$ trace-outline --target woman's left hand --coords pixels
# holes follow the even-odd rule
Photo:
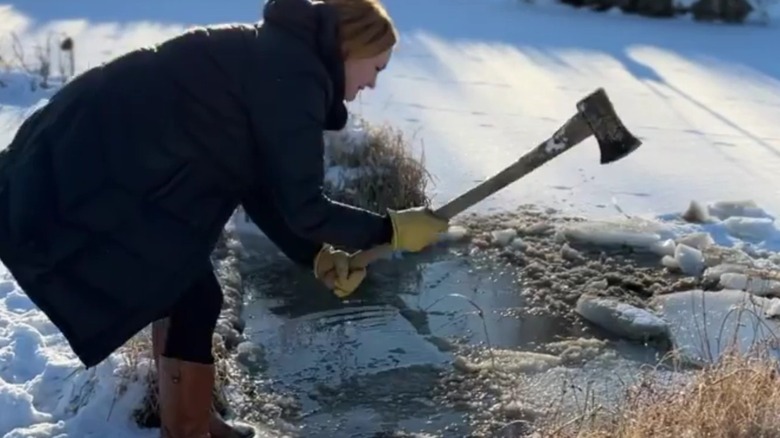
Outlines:
[[[363,281],[367,273],[365,267],[358,268],[350,267],[351,255],[344,251],[335,249],[326,243],[315,258],[314,263],[314,276],[321,281],[329,288],[340,298],[345,298],[352,294]]]

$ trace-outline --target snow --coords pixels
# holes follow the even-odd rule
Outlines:
[[[344,155],[352,157],[368,144],[369,135],[367,131],[366,121],[353,113],[349,113],[347,124],[343,130],[335,132],[326,132],[324,136],[325,146],[325,181],[337,189],[343,188],[349,181],[359,178],[367,173],[367,169],[358,165],[354,167],[347,167],[337,164],[345,162],[338,157]]]
[[[774,270],[780,263],[780,236],[772,212],[780,212],[780,190],[776,181],[780,160],[780,65],[773,56],[780,31],[775,23],[767,26],[726,26],[595,13],[545,2],[453,0],[384,0],[404,36],[377,88],[350,105],[353,113],[371,121],[388,122],[424,139],[426,166],[435,178],[434,205],[446,202],[499,171],[539,143],[555,151],[558,145],[548,138],[574,113],[576,102],[599,86],[605,87],[623,122],[645,144],[629,157],[608,166],[599,166],[595,140],[591,138],[475,207],[479,212],[511,209],[521,203],[533,203],[582,215],[586,220],[558,227],[560,239],[603,245],[630,245],[657,255],[661,264],[719,281],[723,286],[749,290],[768,316],[780,315],[780,300],[754,296],[777,293],[777,280],[756,278],[743,263]],[[83,370],[55,328],[6,274],[0,289],[0,437],[73,436],[152,437],[158,431],[137,429],[130,418],[130,411],[139,403],[143,387],[123,377],[142,374],[149,364],[130,364],[118,353],[91,371]],[[259,12],[257,1],[240,0],[215,7],[204,0],[192,2],[143,0],[116,3],[92,0],[81,2],[28,2],[0,6],[0,55],[11,54],[8,33],[19,35],[27,61],[35,54],[34,46],[52,35],[68,34],[76,41],[76,71],[81,71],[132,48],[157,42],[195,23],[255,19]],[[0,147],[7,145],[20,122],[51,95],[52,90],[31,90],[29,77],[0,72]],[[700,303],[703,293],[695,290],[663,297],[663,315],[675,340],[695,359],[703,342],[690,325],[701,309],[691,312],[691,302]],[[589,300],[580,308],[617,318],[626,327],[661,331],[662,320],[652,313],[617,302]],[[707,295],[707,322],[712,330],[729,317],[729,308],[748,295],[737,290]],[[354,116],[348,130],[328,136],[328,155],[341,152],[332,146],[359,147],[366,132]],[[517,369],[536,369],[555,365],[544,356],[509,357],[508,352],[500,358],[517,362]],[[327,167],[326,178],[337,185],[359,173],[361,169]],[[508,232],[493,237],[502,244],[524,249],[525,241]],[[230,226],[249,233],[258,231],[244,215],[236,214]],[[467,229],[452,227],[444,239],[459,240],[467,235]],[[740,326],[740,340],[756,336],[756,329]],[[619,200],[621,217],[615,218],[609,206],[612,199]],[[683,221],[685,205],[697,221]],[[776,323],[759,313],[767,328]],[[446,9],[446,19],[431,20]]]
[[[57,329],[32,303],[3,269],[1,273],[0,292],[0,413],[0,437],[9,438],[54,436],[90,437],[107,436],[134,438],[158,436],[151,430],[141,430],[132,421],[131,412],[140,405],[146,390],[134,377],[144,376],[150,364],[146,362],[134,363],[117,353],[93,369],[85,370],[67,347],[64,339]]]

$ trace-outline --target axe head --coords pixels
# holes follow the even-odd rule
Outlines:
[[[603,88],[599,88],[595,91],[577,103],[577,109],[579,114],[589,126],[598,143],[600,151],[600,164],[607,164],[621,159],[634,151],[642,144],[640,140],[633,136],[623,124],[616,113],[612,104]]]

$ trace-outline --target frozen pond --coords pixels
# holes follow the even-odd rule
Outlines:
[[[453,390],[473,393],[457,397],[481,399],[479,386],[453,388],[453,376],[459,374],[456,357],[477,346],[486,347],[488,339],[497,352],[496,368],[505,368],[505,375],[523,377],[522,381],[496,381],[493,386],[507,385],[507,394],[516,390],[508,386],[524,384],[539,402],[552,401],[566,382],[573,381],[604,387],[615,386],[615,380],[636,374],[637,366],[657,360],[656,351],[634,344],[616,342],[609,348],[612,354],[575,365],[548,355],[538,356],[529,353],[550,342],[581,338],[604,338],[607,334],[594,332],[592,328],[547,315],[534,315],[523,311],[527,307],[512,270],[500,264],[491,265],[447,251],[372,265],[372,274],[361,293],[343,303],[281,257],[262,237],[243,244],[253,252],[248,264],[256,273],[247,275],[249,301],[245,310],[246,332],[250,341],[264,349],[264,362],[256,371],[265,379],[271,379],[275,390],[292,396],[301,404],[301,437],[371,437],[398,431],[457,437],[467,436],[475,426],[473,418],[483,415],[479,403],[452,403]],[[485,313],[484,323],[477,308]]]

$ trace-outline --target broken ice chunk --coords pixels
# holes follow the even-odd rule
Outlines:
[[[576,306],[577,313],[590,322],[625,338],[636,340],[643,340],[663,338],[668,337],[668,324],[661,318],[648,311],[619,301],[615,299],[600,297],[584,293],[578,300]]]
[[[508,229],[498,230],[491,232],[491,235],[493,243],[499,246],[505,246],[509,244],[517,235],[517,230],[510,228]]]
[[[698,276],[702,274],[705,268],[704,258],[702,252],[695,248],[684,244],[678,244],[676,248],[674,257],[679,266],[681,271],[687,275]]]
[[[677,242],[678,243],[684,244],[697,249],[701,250],[711,246],[715,244],[714,240],[710,234],[706,232],[696,232],[685,235],[679,238]]]

